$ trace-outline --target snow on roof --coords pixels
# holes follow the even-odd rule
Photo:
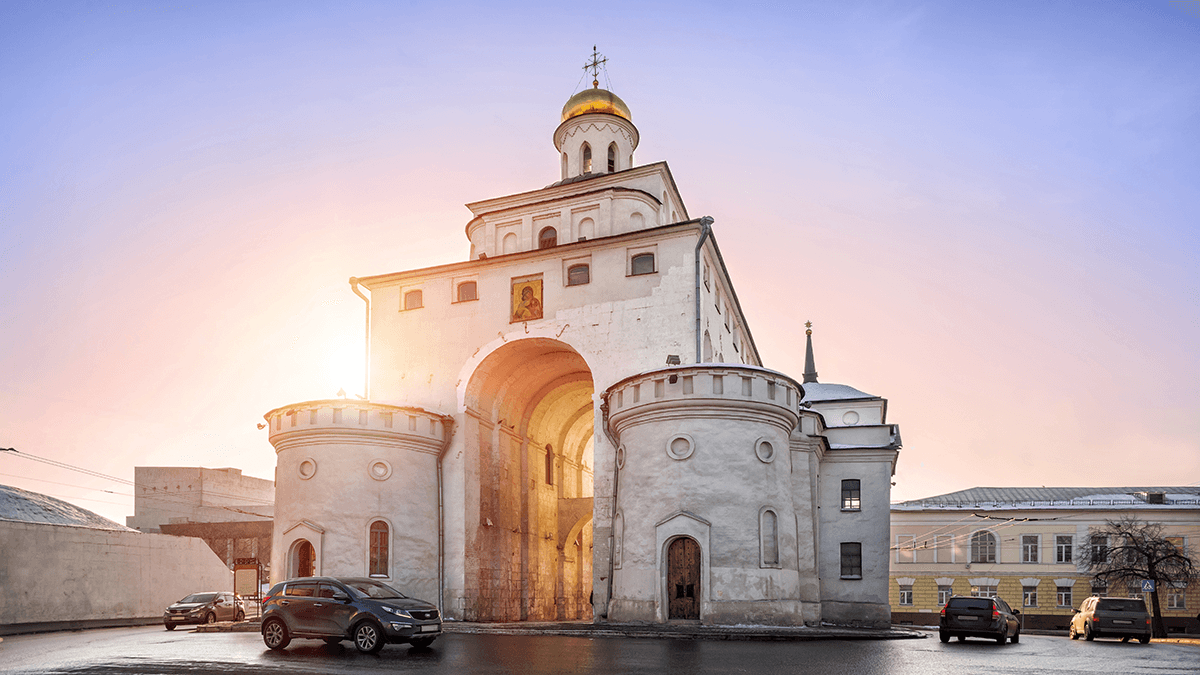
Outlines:
[[[56,498],[10,486],[0,485],[0,520],[73,526],[106,530],[135,531],[90,511]]]
[[[946,494],[892,504],[893,510],[952,509],[1024,509],[1102,507],[1179,507],[1200,508],[1200,487],[1182,486],[1162,487],[1014,487],[1010,488],[978,487]],[[1164,495],[1163,503],[1149,503],[1146,496],[1151,493],[1160,493]]]
[[[863,392],[847,385],[812,382],[802,384],[805,394],[802,402],[815,402],[839,400],[872,399],[879,399],[880,397]]]

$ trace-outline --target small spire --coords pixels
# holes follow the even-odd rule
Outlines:
[[[818,374],[815,367],[812,342],[812,321],[806,321],[806,346],[805,369],[803,376],[803,383],[817,383],[817,378]]]
[[[596,44],[594,45],[591,60],[582,68],[586,71],[590,70],[593,75],[593,88],[599,88],[598,75],[600,67],[606,63],[607,59],[602,55],[598,53]]]

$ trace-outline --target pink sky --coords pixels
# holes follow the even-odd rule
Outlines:
[[[838,6],[611,5],[603,12],[569,12],[556,5],[356,4],[353,9],[274,2],[180,5],[8,2],[0,11],[0,373],[0,445],[131,480],[134,465],[231,466],[271,479],[275,455],[257,423],[274,406],[361,390],[362,306],[346,279],[466,259],[464,203],[545,186],[559,177],[551,135],[594,42],[610,57],[607,84],[629,104],[642,137],[637,163],[668,160],[692,216],[709,215],[766,365],[798,377],[803,369],[803,322],[812,320],[820,381],[842,383],[885,397],[904,440],[892,498],[909,499],[980,485],[1183,485],[1200,483],[1200,208],[1200,17],[1180,3],[868,3]],[[0,454],[0,482],[61,497],[121,522],[133,511],[129,487]]]

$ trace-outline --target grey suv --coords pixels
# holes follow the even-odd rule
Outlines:
[[[1151,640],[1151,619],[1141,598],[1114,598],[1091,596],[1083,602],[1072,618],[1069,628],[1069,637],[1074,640],[1081,636],[1090,641],[1097,637],[1120,637],[1123,643],[1136,636],[1143,645]]]
[[[418,648],[428,647],[442,632],[441,618],[435,605],[403,595],[395,589],[374,579],[360,578],[308,577],[288,581],[275,585],[262,600],[262,633],[264,642],[270,649],[285,649],[293,638],[319,638],[332,645],[350,639],[361,653],[375,653],[386,643],[408,643]]]
[[[168,607],[163,613],[163,622],[167,630],[173,630],[177,625],[188,624],[213,623],[217,621],[242,621],[245,616],[245,608],[233,592],[207,592],[191,594]]]

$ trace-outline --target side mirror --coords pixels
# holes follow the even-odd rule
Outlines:
[[[349,595],[343,592],[339,591],[335,591],[332,596],[332,599],[338,601],[342,602],[346,602],[350,600]]]
[[[1013,614],[1015,615],[1019,615],[1021,614],[1020,610],[1014,609],[1013,610]]]

